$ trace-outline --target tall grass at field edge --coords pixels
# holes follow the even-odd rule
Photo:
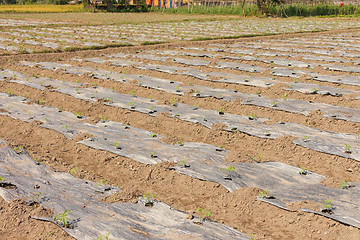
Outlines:
[[[202,14],[225,15],[255,16],[261,16],[268,15],[282,17],[290,17],[297,16],[301,17],[320,16],[355,16],[360,17],[360,5],[343,5],[341,8],[339,5],[331,4],[320,3],[316,4],[293,4],[273,5],[265,6],[263,12],[258,11],[257,5],[253,4],[246,4],[243,6],[239,4],[238,5],[220,6],[186,6],[175,8],[166,8],[168,9],[153,7],[150,11],[157,12],[167,13],[186,14]]]

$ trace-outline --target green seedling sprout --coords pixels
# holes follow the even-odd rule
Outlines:
[[[271,199],[275,199],[275,197],[270,195],[269,192],[269,190],[265,190],[265,192],[260,192],[258,195],[258,197],[262,198]]]
[[[323,201],[321,202],[325,205],[323,205],[323,210],[321,211],[331,213],[333,208],[331,201],[332,201],[330,198],[329,200]]]
[[[271,104],[271,107],[277,107],[277,104],[274,100]]]
[[[151,158],[157,158],[157,154],[156,156],[155,152],[151,152]]]
[[[150,135],[152,138],[156,138],[157,136],[157,135],[153,133]]]
[[[256,120],[257,118],[255,113],[250,113],[252,114],[248,116],[249,120]]]
[[[72,175],[77,172],[78,168],[79,167],[73,167],[70,172]]]
[[[186,167],[190,167],[190,166],[187,162],[185,158],[183,158],[178,164],[178,166],[186,168]]]
[[[155,201],[156,197],[154,194],[150,194],[149,192],[145,192],[147,193],[142,196],[143,203],[144,201],[145,206],[150,207],[152,207]]]
[[[134,102],[129,102],[128,105],[129,105],[131,109],[135,109]]]
[[[264,130],[264,135],[267,136],[271,136],[270,131],[268,130]]]
[[[133,90],[132,89],[129,93],[133,96],[135,96],[135,91]]]
[[[195,213],[199,213],[200,214],[199,217],[199,223],[202,224],[205,220],[206,219],[210,217],[211,215],[210,211],[202,208],[200,207],[198,207],[195,211]]]
[[[109,238],[109,237],[111,233],[111,230],[110,232],[104,235],[99,236],[97,239],[98,240],[113,240]]]
[[[285,94],[283,94],[282,97],[284,100],[287,100],[287,95]]]
[[[180,145],[178,146],[183,146],[184,145],[182,140],[179,140],[175,143],[178,144]]]
[[[121,148],[117,142],[115,140],[113,145],[112,143],[112,145],[117,149],[121,149]]]
[[[82,118],[82,114],[80,112],[76,112],[75,115],[77,118]]]
[[[219,115],[224,115],[224,113],[223,108],[219,108],[217,111]]]
[[[33,197],[33,201],[36,203],[40,203],[41,199],[42,199],[42,195],[44,195],[40,192],[36,193]]]
[[[302,168],[303,169],[298,172],[300,175],[308,175],[309,173],[307,168],[306,170],[303,166]]]
[[[108,117],[106,116],[101,116],[100,114],[99,119],[99,120],[103,122],[108,120]]]
[[[303,139],[304,142],[308,142],[309,141],[309,137],[306,136],[306,134],[303,138]]]
[[[345,153],[351,153],[352,151],[351,150],[351,146],[347,144],[345,144]]]
[[[354,185],[350,185],[348,181],[346,180],[345,180],[341,182],[340,189],[347,189],[353,187],[354,187]]]
[[[63,112],[62,107],[58,107],[58,112],[62,112],[62,110]]]
[[[68,215],[68,214],[72,214],[73,213],[69,210],[66,210],[62,213],[60,213],[55,216],[54,221],[57,222],[55,221],[60,221],[63,225],[63,227],[67,227],[69,218]]]
[[[13,90],[9,89],[8,88],[7,93],[9,96],[12,96],[12,91]]]
[[[174,106],[176,106],[176,99],[170,99],[170,103]]]
[[[108,183],[109,182],[102,180],[104,179],[100,179],[98,184],[96,185],[98,186],[107,185]]]

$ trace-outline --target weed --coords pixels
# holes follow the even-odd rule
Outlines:
[[[56,221],[60,221],[63,225],[63,227],[67,227],[68,225],[68,221],[69,219],[68,214],[72,214],[73,213],[69,210],[66,210],[62,213],[60,213],[55,216],[54,219],[55,223]]]
[[[142,201],[144,202],[145,206],[150,207],[152,207],[154,204],[156,197],[154,194],[150,194],[149,192],[145,192],[147,193],[142,196]]]

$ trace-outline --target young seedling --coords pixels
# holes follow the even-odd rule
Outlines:
[[[217,110],[219,115],[224,115],[224,113],[223,108],[220,108]]]
[[[40,165],[38,158],[33,158],[33,162],[34,161],[36,165]]]
[[[7,93],[9,96],[10,98],[12,95],[12,91],[13,90],[9,89],[8,88]]]
[[[287,95],[285,94],[283,94],[282,97],[284,100],[287,100]]]
[[[300,175],[308,175],[309,173],[308,169],[306,169],[303,167],[301,168],[303,169],[298,172]]]
[[[104,235],[99,236],[97,239],[98,240],[113,240],[109,238],[111,237],[109,237],[111,233],[111,230],[110,232]]]
[[[149,109],[149,113],[151,114],[156,112],[156,109],[155,111],[154,106],[151,106]]]
[[[182,140],[180,140],[175,143],[180,145],[178,146],[183,146],[184,145]]]
[[[55,222],[60,221],[63,225],[63,227],[68,227],[69,229],[70,225],[69,223],[68,225],[68,221],[69,219],[68,214],[72,214],[73,213],[69,210],[66,210],[62,213],[60,213],[55,216],[54,219]]]
[[[108,183],[109,182],[102,180],[104,179],[100,179],[98,184],[96,185],[98,186],[107,185]]]
[[[128,105],[129,105],[131,109],[135,109],[134,102],[129,102]]]
[[[226,168],[221,168],[221,170],[226,172],[228,174],[223,178],[226,180],[232,180],[233,177],[232,172],[235,172],[235,167],[231,166]]]
[[[181,160],[178,164],[178,166],[185,168],[191,167],[190,166],[185,159],[185,158]]]
[[[79,167],[73,167],[70,172],[72,175],[77,172],[78,168]]]
[[[82,118],[82,114],[80,112],[76,112],[75,115],[77,118],[81,119]]]
[[[36,193],[33,197],[33,202],[36,203],[40,203],[40,202],[43,197],[41,196],[44,195],[40,192]]]
[[[113,102],[112,97],[109,97],[105,99],[105,102],[110,103],[112,103]]]
[[[267,136],[271,136],[270,131],[268,130],[264,130],[264,135]]]
[[[152,99],[152,95],[150,93],[148,97],[148,100],[149,98],[150,102],[154,102],[154,99]]]
[[[157,136],[157,135],[153,133],[150,135],[152,138],[156,138]]]
[[[349,153],[348,154],[352,153],[351,148],[351,146],[347,144],[345,144],[345,153]]]
[[[332,201],[330,198],[329,200],[323,201],[321,202],[324,204],[322,209],[321,210],[322,212],[332,214],[333,212],[333,206],[331,202]]]
[[[63,112],[62,107],[58,107],[58,112],[62,112],[62,110]]]
[[[277,107],[278,106],[276,102],[275,101],[271,103],[271,107]]]
[[[211,215],[210,211],[202,208],[200,207],[198,207],[195,211],[195,213],[199,213],[200,214],[199,217],[199,222],[194,222],[194,223],[202,225],[204,221],[210,217]]]
[[[346,180],[345,180],[341,182],[340,189],[348,189],[354,187],[354,185],[352,185]]]
[[[306,136],[306,134],[303,138],[303,139],[304,142],[308,142],[309,141],[309,137]]]
[[[65,128],[68,133],[69,131],[69,126],[65,124],[64,126],[63,124],[63,128]]]
[[[222,151],[224,151],[224,149],[222,145],[219,146],[219,147],[214,150],[221,152]]]
[[[270,199],[275,199],[275,197],[270,195],[269,194],[269,190],[265,190],[265,192],[261,192],[257,195],[261,198]]]
[[[174,106],[177,106],[176,101],[176,99],[170,99],[170,103]]]
[[[131,90],[129,93],[133,96],[135,96],[135,92],[137,91]]]
[[[154,194],[150,194],[149,192],[146,192],[146,194],[142,196],[142,201],[144,202],[145,206],[150,207],[152,207],[154,204],[156,197]]]
[[[104,122],[108,121],[108,117],[106,116],[99,116],[99,118],[100,122],[104,123]]]
[[[157,158],[157,154],[156,156],[155,152],[151,152],[151,158]]]
[[[121,148],[117,142],[115,140],[113,145],[112,143],[112,145],[117,149],[121,149]]]
[[[21,147],[23,146],[16,146],[18,147],[15,147],[12,149],[18,153],[21,153],[23,148]]]
[[[248,116],[249,120],[256,120],[257,118],[255,113],[250,113],[252,114]]]

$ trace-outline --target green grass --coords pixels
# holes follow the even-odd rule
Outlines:
[[[257,5],[253,4],[245,4],[243,8],[241,5],[219,6],[208,6],[210,7],[202,6],[187,6],[176,8],[161,9],[157,8],[152,8],[151,11],[158,12],[170,13],[183,14],[203,14],[226,15],[254,16],[270,15],[282,17],[303,16],[301,17],[320,16],[356,16],[360,17],[360,5],[349,5],[345,4],[343,7],[339,7],[339,5],[331,4],[319,3],[317,4],[292,4],[276,5],[272,5],[265,7],[265,13],[260,13],[258,10]]]

